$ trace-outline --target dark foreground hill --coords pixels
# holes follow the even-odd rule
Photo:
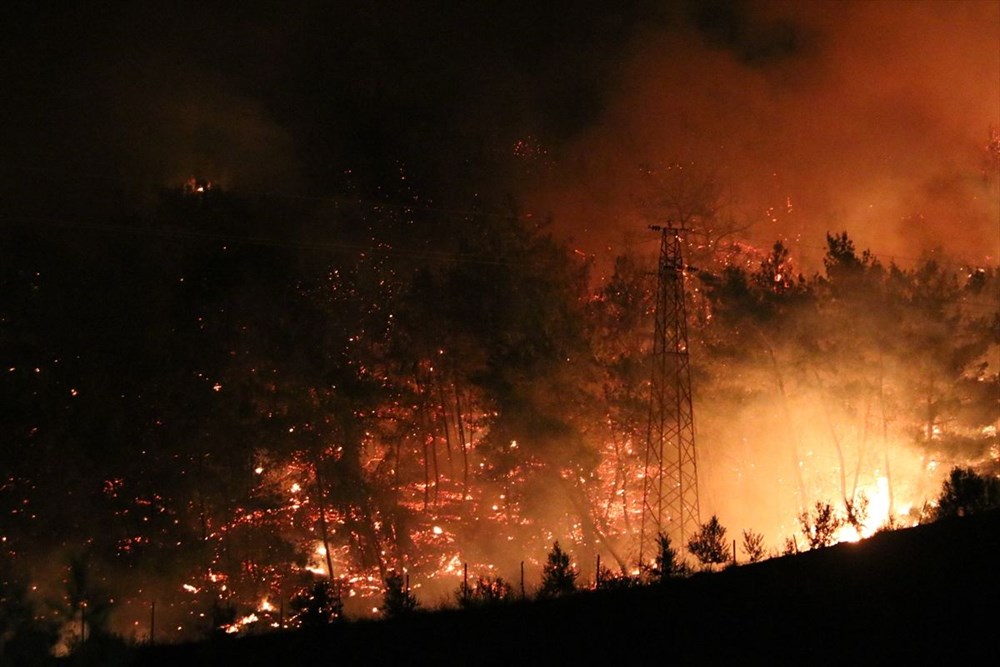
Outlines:
[[[694,577],[661,587],[581,594],[568,598],[472,611],[441,611],[393,621],[346,623],[317,632],[292,632],[205,643],[143,648],[128,656],[125,665],[170,665],[493,664],[738,664],[875,664],[886,660],[954,664],[973,657],[992,658],[985,664],[995,664],[1000,652],[1000,514],[992,513],[878,535],[858,544],[848,544]]]

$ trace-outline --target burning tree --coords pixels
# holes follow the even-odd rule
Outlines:
[[[752,476],[781,481],[779,487],[755,501],[798,506],[801,515],[817,497],[839,496],[853,526],[838,533],[836,539],[859,539],[911,508],[926,492],[939,460],[984,460],[997,442],[994,423],[998,416],[996,405],[986,395],[997,390],[997,375],[991,369],[989,351],[997,348],[989,324],[996,306],[981,302],[982,288],[995,280],[991,271],[945,271],[941,262],[930,256],[911,269],[883,265],[869,252],[858,252],[848,235],[828,234],[824,275],[793,279],[788,254],[781,245],[758,260],[734,258],[732,265],[706,287],[712,318],[702,329],[707,347],[703,355],[705,390],[715,404],[733,409],[704,411],[703,429],[709,439],[730,440],[734,431],[744,444],[730,451],[740,470],[734,494],[752,490]]]

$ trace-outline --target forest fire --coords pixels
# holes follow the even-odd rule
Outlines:
[[[361,13],[337,2],[213,13],[211,29],[170,8],[51,13],[25,3],[5,54],[5,157],[0,167],[0,663],[15,627],[64,653],[110,638],[131,645],[262,633],[425,609],[540,596],[553,553],[575,574],[577,590],[649,584],[668,571],[682,577],[849,542],[854,553],[878,543],[875,534],[945,517],[948,485],[963,475],[987,489],[1000,484],[1000,121],[996,3],[846,2],[835,13],[813,3],[747,2],[593,3],[571,10],[542,2],[516,13],[482,2],[456,12],[421,12],[397,3]],[[694,537],[711,529],[720,548],[709,554]]]
[[[108,515],[111,543],[87,534],[75,592],[64,595],[63,621],[69,633],[98,594],[116,598],[114,627],[143,628],[155,603],[159,641],[297,627],[313,615],[364,617],[376,612],[394,575],[428,607],[467,598],[470,576],[488,589],[512,581],[523,596],[534,589],[547,551],[560,540],[574,555],[588,587],[612,576],[648,577],[649,562],[639,562],[652,420],[651,365],[657,286],[645,255],[620,255],[610,278],[594,285],[572,249],[553,243],[526,218],[496,230],[438,267],[405,267],[391,254],[359,250],[306,281],[263,281],[259,291],[295,284],[260,311],[221,300],[188,322],[192,371],[180,383],[198,399],[177,412],[164,394],[146,419],[148,449],[107,465],[92,512]],[[804,277],[781,241],[766,251],[724,229],[686,238],[684,251],[699,268],[677,262],[690,335],[673,351],[691,356],[698,441],[698,479],[704,508],[738,534],[758,536],[752,559],[865,539],[880,530],[913,525],[931,516],[937,491],[951,468],[966,465],[995,475],[1000,445],[997,440],[997,269],[957,266],[932,255],[913,266],[883,265],[871,252],[857,253],[847,233],[828,235],[823,274]],[[258,267],[255,254],[225,242],[208,250],[204,278],[187,265],[179,299],[209,299],[213,294],[212,261],[246,262],[247,276]],[[24,495],[10,513],[23,525],[36,517],[25,509],[45,502],[26,473],[3,484],[7,496]],[[315,327],[313,343],[288,345],[287,321]],[[695,567],[694,554],[683,541],[674,545],[686,566]],[[21,543],[14,528],[2,542],[12,555]],[[192,179],[184,191],[193,196],[214,187]],[[132,574],[112,578],[102,568],[121,564]],[[218,347],[218,358],[203,360],[197,346]],[[96,410],[91,388],[72,395]],[[24,426],[28,443],[41,436],[33,422]],[[324,594],[340,604],[315,612]],[[506,253],[532,261],[493,261]],[[303,349],[308,361],[286,352]]]
[[[526,227],[519,252],[540,255],[516,286],[487,293],[496,276],[486,276],[479,294],[521,314],[483,326],[466,311],[439,312],[440,290],[474,279],[463,262],[445,265],[426,301],[376,256],[364,252],[352,260],[366,271],[344,266],[288,299],[291,318],[322,317],[325,359],[304,364],[233,351],[254,345],[244,315],[214,315],[220,322],[233,321],[219,370],[192,372],[190,381],[204,407],[192,430],[173,441],[160,434],[186,422],[156,410],[147,454],[122,459],[99,481],[92,511],[108,515],[108,540],[91,533],[73,585],[88,594],[66,594],[62,619],[72,633],[86,604],[105,594],[116,601],[110,623],[142,636],[155,602],[156,641],[174,641],[212,633],[245,634],[301,625],[310,613],[363,618],[382,605],[388,580],[397,574],[424,605],[450,604],[475,581],[511,583],[524,596],[535,590],[545,555],[557,540],[573,554],[586,586],[597,586],[598,558],[608,576],[646,576],[639,555],[650,387],[649,356],[655,288],[643,257],[623,256],[605,284],[554,280],[552,266],[580,267],[569,251],[551,246]],[[883,266],[844,235],[829,235],[824,275],[801,278],[781,242],[765,253],[744,242],[701,245],[700,269],[685,271],[699,446],[699,480],[704,507],[738,535],[759,534],[762,552],[770,556],[867,538],[881,529],[913,525],[927,518],[942,481],[954,465],[994,473],[997,461],[996,351],[996,269],[955,270],[931,257],[914,268]],[[12,553],[25,551],[22,526],[55,509],[15,475],[3,491],[24,495],[2,544]],[[343,605],[316,613],[319,583]],[[201,316],[194,336],[216,335],[210,316]],[[479,355],[474,340],[505,353],[493,360]],[[680,558],[695,567],[687,544],[676,544]]]
[[[525,553],[536,554],[559,535],[568,535],[575,543],[586,544],[586,530],[569,505],[547,518],[526,514],[524,493],[531,477],[521,465],[501,477],[500,493],[495,492],[486,463],[477,461],[477,443],[470,443],[469,456],[482,477],[472,475],[467,491],[461,491],[462,482],[441,472],[435,486],[437,501],[425,506],[426,485],[418,478],[398,488],[402,503],[416,515],[408,528],[409,549],[402,562],[419,577],[412,587],[426,595],[449,596],[469,573],[511,575],[512,558],[501,555],[498,561],[483,560],[474,550],[482,547],[481,537],[473,544],[466,541],[470,526],[494,536],[492,541],[512,544],[517,559]],[[275,616],[274,598],[287,599],[292,581],[306,582],[302,575],[325,579],[331,576],[338,582],[350,613],[364,614],[381,600],[384,585],[380,567],[392,569],[390,551],[382,549],[378,563],[360,568],[353,548],[363,538],[349,527],[352,518],[331,507],[325,508],[331,542],[316,540],[320,511],[307,490],[316,488],[317,481],[308,466],[271,459],[266,468],[255,468],[259,494],[272,487],[286,490],[269,510],[239,514],[232,524],[219,526],[211,535],[223,538],[241,526],[276,535],[290,542],[304,538],[309,556],[303,566],[245,562],[241,569],[239,590],[228,591],[229,576],[210,571],[205,580],[227,604],[254,609],[221,628],[227,633],[255,632],[264,627],[275,627],[283,621],[261,622],[262,614]],[[863,502],[863,513],[855,524],[844,520],[832,537],[832,543],[858,541],[889,525],[898,526],[916,523],[921,517],[910,512],[930,498],[910,495],[918,489],[934,490],[941,476],[933,463],[923,464],[900,443],[892,444],[894,478],[876,468],[868,468],[861,442],[850,473],[854,478],[850,497]],[[641,515],[642,468],[636,446],[613,441],[604,444],[602,457],[593,474],[576,478],[565,468],[555,473],[567,486],[581,485],[590,505],[590,519],[606,540],[614,540],[623,554],[634,548],[634,528]],[[814,498],[834,499],[841,496],[836,480],[842,473],[829,454],[823,455],[820,445],[804,448],[800,469]],[[391,527],[374,520],[371,525],[388,543]],[[752,462],[746,470],[734,470],[738,479],[750,476],[757,464]],[[780,526],[794,526],[797,514],[789,510]],[[399,454],[387,450],[374,466]],[[195,595],[202,589],[185,583],[183,589]],[[527,559],[536,571],[540,563],[537,555]],[[240,602],[246,594],[259,601],[255,604]],[[605,552],[606,562],[613,562],[616,554]],[[526,468],[543,469],[546,464],[539,462]],[[524,550],[524,544],[534,544],[532,551]],[[776,532],[771,539],[775,542],[783,536]],[[640,572],[627,563],[633,575]]]

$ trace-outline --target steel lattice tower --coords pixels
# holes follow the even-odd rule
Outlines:
[[[684,285],[684,269],[680,234],[683,230],[668,225],[650,227],[661,233],[650,390],[639,553],[640,562],[646,557],[655,558],[657,534],[662,533],[669,537],[673,546],[680,552],[700,525],[696,457]]]

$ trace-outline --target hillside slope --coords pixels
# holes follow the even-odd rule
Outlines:
[[[998,657],[1000,514],[992,513],[873,536],[867,540],[694,577],[662,587],[583,594],[558,600],[518,604],[470,612],[442,611],[394,621],[345,623],[317,633],[293,632],[206,643],[146,648],[135,652],[129,664],[156,665],[485,664],[543,663],[564,664],[714,663],[744,661],[787,664],[850,663],[868,664],[888,659],[910,659],[918,663],[958,660],[974,656]]]

